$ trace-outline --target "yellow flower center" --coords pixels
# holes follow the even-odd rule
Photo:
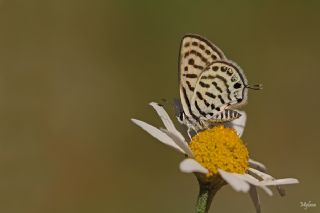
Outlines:
[[[240,173],[241,174],[245,173],[248,167],[248,162],[249,156],[247,148],[243,142],[239,137],[234,129],[229,128],[225,128],[223,125],[219,125],[210,129],[208,129],[199,133],[193,137],[191,142],[190,147],[193,153],[195,160],[199,162],[203,166],[209,170],[208,177],[215,175],[218,171],[218,168],[228,172]]]

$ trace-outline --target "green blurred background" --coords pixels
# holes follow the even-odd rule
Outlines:
[[[302,184],[286,187],[289,196],[282,198],[277,195],[270,197],[260,190],[263,212],[305,212],[300,206],[301,201],[310,201],[320,205],[319,169],[320,149],[319,133],[320,105],[318,84],[320,76],[320,2],[315,0],[285,1],[136,1],[85,1],[1,0],[0,6],[0,212],[10,213],[79,212],[194,212],[194,205],[198,190],[194,176],[179,173],[178,166],[183,157],[155,140],[130,122],[129,118],[136,117],[160,127],[161,121],[147,104],[151,101],[170,100],[178,96],[177,61],[180,38],[187,33],[195,33],[205,36],[222,48],[228,57],[241,65],[251,83],[264,83],[264,91],[249,91],[249,104],[243,108],[249,116],[244,138],[252,157],[266,164],[270,173],[277,177],[297,177]],[[234,192],[228,185],[217,194],[212,212],[255,212],[248,195]],[[319,207],[308,209],[309,212],[319,212]]]

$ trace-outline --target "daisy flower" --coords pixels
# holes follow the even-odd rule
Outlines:
[[[199,183],[200,190],[195,211],[201,213],[208,212],[213,198],[217,191],[223,186],[227,184],[231,186],[235,191],[249,193],[257,212],[261,211],[259,198],[256,188],[259,187],[269,195],[273,194],[268,186],[276,186],[282,196],[285,192],[278,186],[283,185],[299,183],[297,179],[291,178],[276,179],[267,173],[264,165],[249,158],[249,153],[247,148],[241,138],[245,126],[246,118],[245,112],[241,112],[242,116],[234,121],[224,124],[220,124],[213,127],[200,131],[187,141],[181,132],[177,130],[169,116],[162,106],[154,102],[150,103],[161,119],[165,128],[157,128],[145,122],[135,119],[130,119],[136,124],[158,140],[185,155],[186,158],[180,163],[180,171],[187,173],[194,173]]]

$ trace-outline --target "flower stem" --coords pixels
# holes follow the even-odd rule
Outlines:
[[[210,183],[207,183],[199,181],[199,188],[200,186],[199,194],[197,199],[196,208],[196,213],[206,213],[209,211],[213,198],[218,190],[225,184],[221,183],[223,182],[214,184]]]

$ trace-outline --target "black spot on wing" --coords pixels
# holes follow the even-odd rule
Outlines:
[[[236,83],[232,86],[236,89],[237,89],[241,88],[242,84],[238,82]]]
[[[201,87],[208,88],[210,87],[210,85],[205,83],[201,81],[200,80],[199,84]]]
[[[221,66],[221,68],[220,68],[222,72],[226,72],[227,71],[227,67],[225,66]]]
[[[190,82],[188,81],[186,81],[188,88],[190,91],[194,91],[194,87],[192,87]]]
[[[204,103],[208,108],[210,105],[205,98],[204,100],[203,98]]]
[[[203,70],[205,68],[203,66],[194,64],[193,67],[197,69]]]
[[[191,110],[191,107],[190,102],[187,96],[186,89],[183,87],[182,86],[183,92],[183,96],[188,108],[189,114],[191,114],[192,117],[196,120],[198,120],[198,117],[193,114]]]
[[[222,93],[223,91],[222,90],[214,80],[212,83],[219,92]]]
[[[230,76],[232,76],[233,72],[231,69],[228,69],[227,74]]]
[[[227,88],[228,88],[228,84],[227,81],[223,76],[219,75],[215,75],[214,77],[222,81]]]
[[[207,92],[206,91],[205,95],[211,98],[215,99],[216,97],[213,93]]]
[[[206,113],[201,110],[199,106],[197,101],[195,101],[195,106],[198,111],[202,116],[206,117]]]
[[[225,102],[221,95],[218,95],[218,97],[221,103],[224,104],[225,104]]]
[[[208,60],[199,52],[195,50],[191,50],[187,52],[186,52],[184,56],[185,58],[189,56],[190,55],[194,55],[200,58],[203,63],[208,64]]]
[[[225,58],[222,52],[216,47],[208,40],[207,39],[197,35],[187,35],[183,38],[197,38],[195,39],[199,40],[204,43],[222,59]],[[211,54],[211,51],[208,49],[206,49],[205,52],[208,56],[209,55]]]
[[[206,71],[210,69],[210,67],[208,66],[206,67],[205,67],[204,71]]]
[[[192,43],[193,46],[198,46],[198,42],[194,41]]]
[[[182,75],[188,78],[198,78],[198,75],[196,74],[186,74]]]
[[[212,70],[214,71],[218,71],[219,67],[217,66],[212,66]]]
[[[210,75],[206,76],[202,76],[201,79],[219,79],[223,83],[226,88],[227,98],[231,101],[232,101],[231,96],[231,91],[229,89],[229,85],[227,81],[227,79],[220,75]],[[222,88],[218,86],[217,82],[213,81],[212,83],[219,92],[221,93],[223,92]],[[216,66],[213,66],[212,69],[217,69],[218,71],[218,67],[214,68]]]
[[[231,78],[231,82],[233,82],[237,81],[237,79],[236,75],[233,75]]]
[[[215,77],[221,80],[224,84],[226,88],[226,91],[228,95],[228,99],[231,101],[232,100],[231,97],[231,91],[229,89],[229,84],[227,82],[226,78],[222,77],[224,76],[216,75]]]
[[[197,97],[201,100],[203,100],[203,98],[200,92],[197,91],[196,93]]]
[[[212,53],[211,58],[214,60],[218,59],[217,58],[217,56],[213,54]]]

